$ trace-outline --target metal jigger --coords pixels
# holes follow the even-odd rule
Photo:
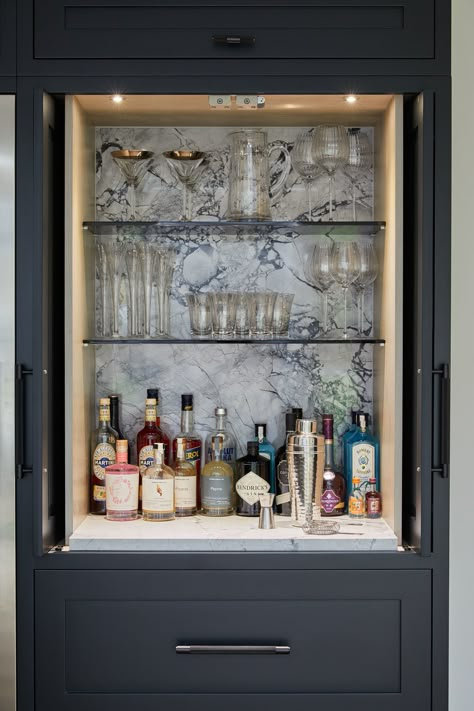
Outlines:
[[[273,511],[273,505],[275,494],[267,493],[259,497],[260,504],[259,529],[265,529],[267,530],[275,528],[274,516]]]

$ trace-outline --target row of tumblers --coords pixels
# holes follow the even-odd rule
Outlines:
[[[248,293],[217,292],[213,293],[199,293],[186,295],[189,309],[191,333],[196,336],[210,336],[227,337],[231,336],[242,337],[251,335],[262,336],[269,335],[284,336],[288,335],[290,317],[294,294],[288,294],[272,292],[254,292]]]

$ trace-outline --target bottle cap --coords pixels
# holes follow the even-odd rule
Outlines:
[[[258,442],[253,441],[249,441],[248,443],[247,441],[247,451],[249,455],[253,456],[257,456],[259,452],[259,447]]]
[[[367,425],[367,418],[364,412],[359,416],[359,426],[362,431],[365,432]]]
[[[374,484],[376,484],[376,478],[369,478],[369,483]]]
[[[368,426],[369,418],[369,414],[365,412],[361,411],[359,411],[355,413],[355,424],[360,427],[360,421],[361,417],[365,417],[366,426],[367,424]]]
[[[221,406],[217,406],[215,409],[215,415],[218,416],[226,416],[227,414],[227,410],[225,407]]]
[[[118,403],[119,397],[119,395],[115,394],[111,394],[113,395],[109,395],[109,399],[111,404],[116,403]]]
[[[128,464],[128,440],[116,440],[116,464]]]
[[[296,425],[296,432],[299,434],[317,434],[317,421],[313,419],[298,419]]]
[[[332,414],[322,414],[322,420],[323,434],[326,440],[333,440],[333,422],[334,418]]]
[[[262,441],[265,436],[266,438],[266,430],[267,426],[264,422],[263,424],[259,423],[261,424],[255,424],[255,436],[260,440],[258,441]]]
[[[153,444],[153,448],[155,452],[156,450],[162,453],[164,453],[164,443],[162,442],[157,442]]]
[[[150,399],[154,399],[158,402],[159,396],[159,392],[158,388],[148,388],[147,391],[147,398]]]
[[[182,394],[181,396],[181,400],[182,410],[192,410],[193,408],[193,394]]]
[[[177,459],[185,459],[186,438],[182,437],[177,437],[176,440],[177,449],[176,454]]]
[[[303,419],[303,409],[299,407],[293,407],[290,411],[296,415],[296,419]]]
[[[289,432],[294,432],[296,429],[296,424],[297,416],[296,412],[292,411],[286,413],[285,417],[286,431]]]

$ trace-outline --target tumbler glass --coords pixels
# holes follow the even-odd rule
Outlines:
[[[209,294],[205,293],[190,294],[192,293],[186,295],[189,312],[191,333],[197,336],[206,336],[211,334],[211,310]]]
[[[253,335],[270,335],[272,331],[273,315],[274,307],[277,294],[274,292],[257,292],[252,294],[252,298],[250,314],[250,330]]]
[[[253,296],[246,293],[238,293],[236,296],[236,307],[235,330],[235,335],[241,337],[250,335],[250,311],[252,299],[250,298]]]
[[[276,296],[273,312],[272,331],[272,335],[286,336],[288,335],[291,310],[294,298],[294,294],[282,293],[277,293]]]
[[[210,294],[211,306],[211,313],[213,330],[213,334],[217,336],[233,336],[235,324],[236,294],[229,292],[218,292]]]

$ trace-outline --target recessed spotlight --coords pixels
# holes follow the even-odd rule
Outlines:
[[[110,97],[112,102],[116,104],[120,104],[124,102],[125,99],[124,98],[121,94],[115,94]]]
[[[344,97],[344,101],[350,104],[356,103],[358,101],[358,97],[352,94]]]

